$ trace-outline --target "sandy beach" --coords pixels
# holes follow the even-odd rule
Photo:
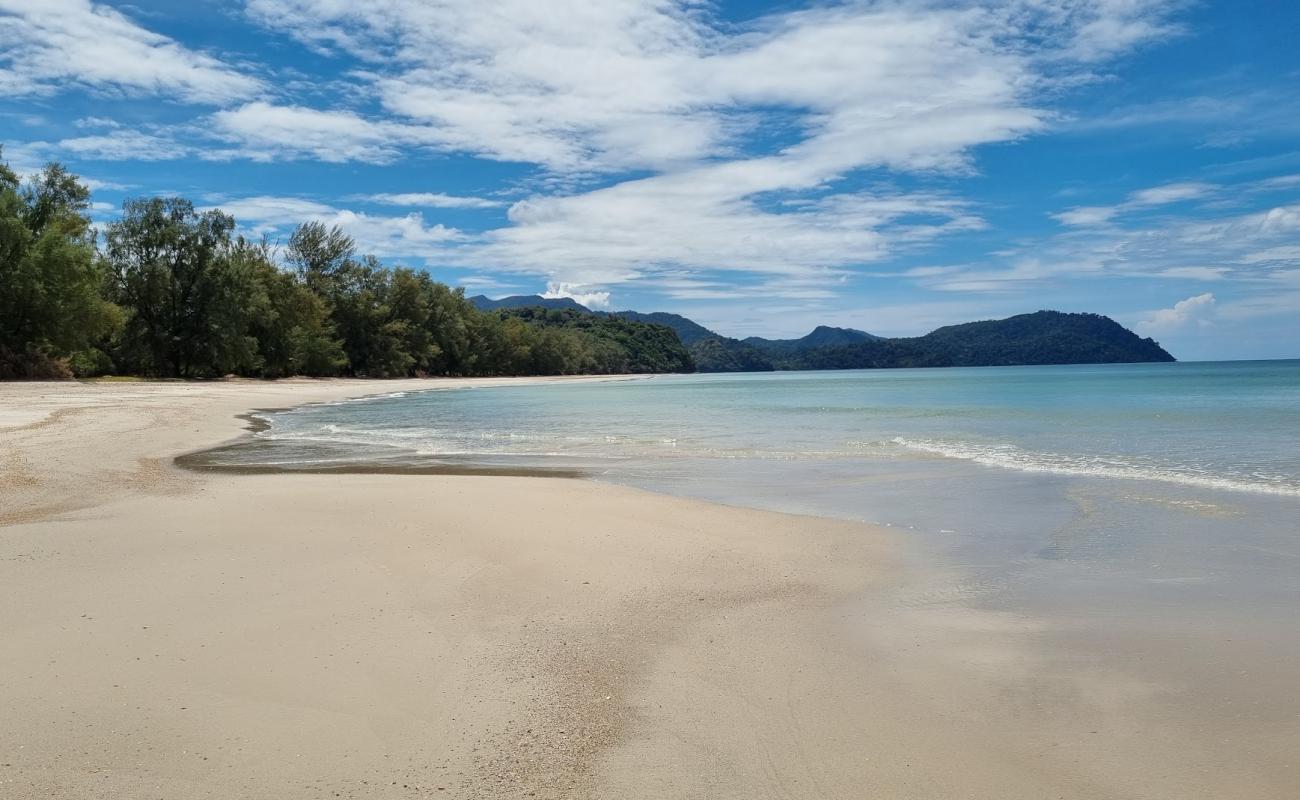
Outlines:
[[[1269,797],[1293,775],[1281,740],[1261,740],[1268,771],[1210,760],[1216,733],[1146,735],[1148,690],[1091,675],[1094,703],[1063,695],[1017,643],[1035,632],[1030,621],[945,611],[940,625],[883,603],[903,573],[896,534],[866,525],[723,507],[573,479],[426,475],[237,475],[187,472],[172,465],[175,456],[241,436],[247,411],[451,383],[335,380],[286,382],[0,384],[0,795],[7,798],[932,798]],[[1031,699],[1006,693],[1007,679],[1039,690]]]

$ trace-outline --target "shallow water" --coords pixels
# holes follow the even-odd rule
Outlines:
[[[1275,361],[667,376],[631,381],[512,386],[390,395],[269,413],[254,441],[206,457],[213,464],[295,468],[353,466],[582,471],[602,480],[742,505],[865,520],[915,531],[919,543],[1006,583],[1009,574],[1068,563],[1086,566],[1093,581],[1119,576],[1195,595],[1211,584],[1259,597],[1296,591],[1300,566],[1300,361]]]
[[[668,376],[633,381],[513,386],[404,394],[268,413],[269,426],[250,441],[203,457],[212,465],[288,468],[356,467],[582,471],[599,480],[739,505],[876,522],[901,531],[913,569],[894,599],[900,609],[955,609],[1013,618],[1034,634],[1039,656],[1079,686],[1142,686],[1141,694],[1166,696],[1155,716],[1187,715],[1191,729],[1227,719],[1273,741],[1300,733],[1300,409],[1300,361],[1246,362]]]
[[[545,460],[563,456],[591,460],[739,459],[792,461],[901,458],[935,456],[1022,471],[1141,480],[1300,497],[1300,433],[1300,361],[859,371],[667,376],[637,381],[496,387],[456,393],[401,394],[306,408],[273,415],[267,440],[397,448],[415,456],[463,456]]]

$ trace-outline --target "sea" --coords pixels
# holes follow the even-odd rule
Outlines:
[[[203,455],[209,467],[239,469],[412,469],[570,475],[733,505],[870,522],[888,528],[902,547],[910,577],[894,600],[902,605],[968,608],[1034,622],[1040,644],[1076,654],[1072,669],[1119,669],[1134,682],[1197,697],[1207,715],[1300,731],[1300,425],[1300,360],[1257,361],[673,375],[591,382],[559,382],[403,393],[262,413],[262,428],[242,442]]]

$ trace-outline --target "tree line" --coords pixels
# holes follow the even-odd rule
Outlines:
[[[692,359],[673,331],[660,325],[538,309],[481,312],[456,290],[414,269],[384,265],[372,256],[358,256],[356,242],[338,228],[310,221],[296,227],[284,248],[238,235],[235,218],[219,210],[201,210],[183,198],[129,199],[101,236],[89,218],[90,192],[80,180],[55,163],[25,182],[0,159],[0,379],[61,378],[115,374],[179,378],[321,376],[468,376],[693,371]]]

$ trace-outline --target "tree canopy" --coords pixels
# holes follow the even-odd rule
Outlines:
[[[89,207],[89,191],[59,165],[49,165],[37,176],[25,183],[0,160],[0,378],[66,377],[74,368],[90,372],[106,364],[101,348],[120,326],[123,313],[106,298],[102,266],[96,256],[95,233],[86,212]]]
[[[251,241],[238,234],[236,219],[219,210],[201,210],[183,198],[143,198],[126,201],[120,217],[106,225],[101,248],[88,216],[89,190],[61,167],[53,164],[26,185],[7,166],[0,166],[0,377],[67,377],[73,374],[129,373],[154,377],[209,378],[230,374],[271,378],[293,375],[331,376],[501,375],[692,371],[691,358],[670,328],[572,313],[567,316],[479,311],[463,294],[420,271],[358,255],[356,242],[341,229],[310,221],[296,227],[282,253],[268,241]]]

